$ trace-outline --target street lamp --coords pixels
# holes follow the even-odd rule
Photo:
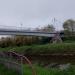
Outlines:
[[[23,24],[21,22],[20,26],[21,24],[21,31],[22,29]]]

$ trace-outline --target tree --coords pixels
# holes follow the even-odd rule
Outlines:
[[[71,19],[68,20],[63,23],[63,25],[64,31],[68,33],[69,31],[72,35],[75,31],[75,21]]]
[[[48,25],[41,28],[37,28],[36,31],[48,32],[54,32],[55,30],[54,26],[53,25],[49,25],[48,23]]]
[[[55,27],[54,29],[53,25],[49,25],[49,23],[47,26],[43,27],[43,29],[41,30],[48,32],[54,32],[55,31]]]

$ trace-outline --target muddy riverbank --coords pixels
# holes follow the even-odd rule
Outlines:
[[[62,63],[60,64],[66,63],[70,63],[75,64],[75,54],[70,54],[72,53],[68,54],[47,54],[43,55],[45,54],[35,55],[24,55],[32,61],[32,62],[36,62],[47,63]]]

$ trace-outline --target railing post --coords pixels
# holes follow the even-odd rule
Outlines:
[[[21,75],[23,75],[23,58],[21,56]]]

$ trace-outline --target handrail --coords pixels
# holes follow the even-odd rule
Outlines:
[[[23,58],[27,61],[30,66],[32,70],[33,75],[36,75],[36,73],[33,66],[32,65],[31,61],[25,56],[24,56],[12,51],[9,52],[12,53],[18,56],[19,57]]]

